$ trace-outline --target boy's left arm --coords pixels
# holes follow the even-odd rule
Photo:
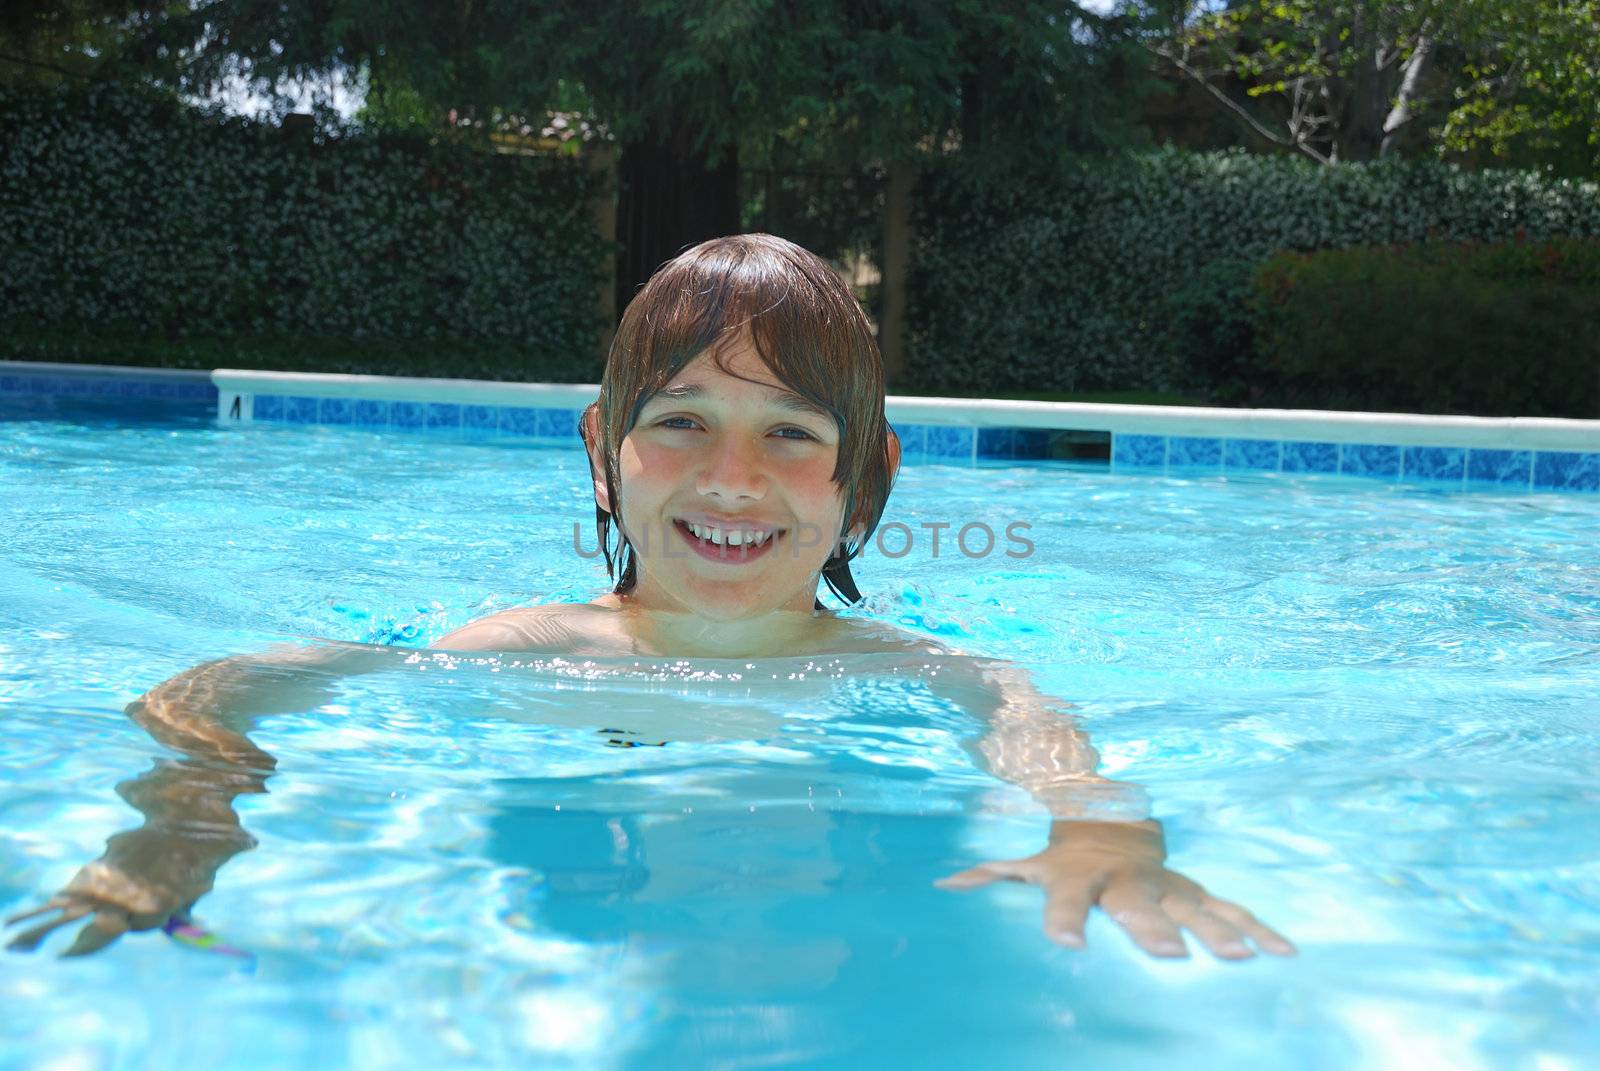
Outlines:
[[[1110,780],[1095,773],[1099,757],[1062,703],[1039,694],[1023,668],[1005,663],[957,660],[927,679],[932,689],[984,718],[989,728],[976,747],[988,772],[1028,790],[1053,817],[1046,848],[1027,858],[984,863],[938,881],[943,888],[970,889],[1007,879],[1037,885],[1046,893],[1044,929],[1053,940],[1071,947],[1083,946],[1086,915],[1098,903],[1146,953],[1163,957],[1187,956],[1181,930],[1188,929],[1219,959],[1246,959],[1254,955],[1250,942],[1265,953],[1293,955],[1294,946],[1239,905],[1210,896],[1201,886],[1165,867],[1166,852],[1160,823],[1149,817],[1148,800],[1140,786]]]

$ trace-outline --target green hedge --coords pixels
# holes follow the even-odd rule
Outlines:
[[[274,126],[199,111],[152,91],[106,85],[72,91],[0,89],[0,356],[22,359],[271,367],[506,378],[593,379],[599,374],[597,292],[605,251],[587,209],[597,178],[574,161],[496,154],[461,144],[388,136],[287,134]]]
[[[1254,401],[1276,405],[1491,415],[1600,417],[1600,240],[1558,240],[1546,242],[1472,243],[1422,243],[1405,247],[1367,248],[1275,256],[1255,274],[1253,311],[1258,318],[1253,380],[1261,394]]]
[[[1600,186],[1510,172],[1465,172],[1435,163],[1392,162],[1325,167],[1291,158],[1163,151],[1113,160],[1069,160],[1007,183],[980,181],[953,165],[926,173],[919,189],[909,323],[909,369],[895,389],[957,392],[1138,390],[1187,389],[1213,396],[1228,394],[1227,376],[1239,374],[1238,348],[1248,344],[1250,278],[1257,267],[1280,250],[1305,251],[1418,241],[1600,235]]]

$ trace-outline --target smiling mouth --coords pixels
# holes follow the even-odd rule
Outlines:
[[[786,534],[786,528],[761,531],[726,529],[674,520],[673,527],[699,556],[710,561],[737,564],[751,561],[770,553],[776,542]]]

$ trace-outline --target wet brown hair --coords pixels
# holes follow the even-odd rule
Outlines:
[[[885,383],[881,355],[865,313],[837,274],[823,259],[788,241],[768,234],[745,234],[704,241],[662,266],[628,305],[610,348],[599,399],[584,415],[598,411],[599,452],[605,461],[603,477],[611,510],[619,510],[619,449],[645,404],[698,356],[709,350],[718,368],[727,373],[721,346],[748,328],[758,357],[781,384],[833,416],[840,433],[833,482],[843,489],[846,506],[842,527],[821,574],[832,592],[849,605],[862,598],[848,566],[879,523],[892,483],[887,444],[891,432],[884,414]],[[637,556],[619,528],[615,553],[608,540],[613,513],[596,504],[599,541],[618,594],[630,591],[637,581]],[[845,533],[859,523],[863,532],[854,544],[844,545]],[[588,445],[587,418],[579,424]]]

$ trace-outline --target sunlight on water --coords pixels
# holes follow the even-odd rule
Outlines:
[[[313,637],[401,647],[379,672],[325,681],[319,698],[262,720],[252,739],[279,763],[263,792],[233,802],[254,844],[225,864],[194,918],[251,960],[201,953],[146,932],[87,959],[63,960],[64,934],[0,969],[0,1067],[91,1068],[226,1064],[232,1067],[1058,1066],[1081,1059],[1117,1066],[1583,1068],[1600,1059],[1600,793],[1592,774],[1600,721],[1600,501],[1587,496],[1470,494],[1318,478],[1132,479],[1066,466],[906,469],[886,514],[920,536],[939,523],[1031,524],[1028,558],[868,554],[857,570],[869,614],[982,655],[1024,662],[1043,691],[1071,702],[1108,775],[1146,786],[1177,870],[1253,910],[1300,944],[1298,959],[1153,961],[1098,913],[1079,952],[1043,939],[1038,890],[1003,884],[959,895],[931,885],[956,869],[1039,850],[1047,821],[1028,795],[974,765],[982,724],[932,687],[927,658],[844,657],[755,663],[471,657],[413,650],[474,618],[509,606],[593,597],[605,576],[573,551],[573,523],[594,516],[580,452],[328,430],[97,421],[0,423],[0,867],[7,913],[38,905],[141,818],[116,792],[171,757],[122,712],[143,690],[198,662]]]

